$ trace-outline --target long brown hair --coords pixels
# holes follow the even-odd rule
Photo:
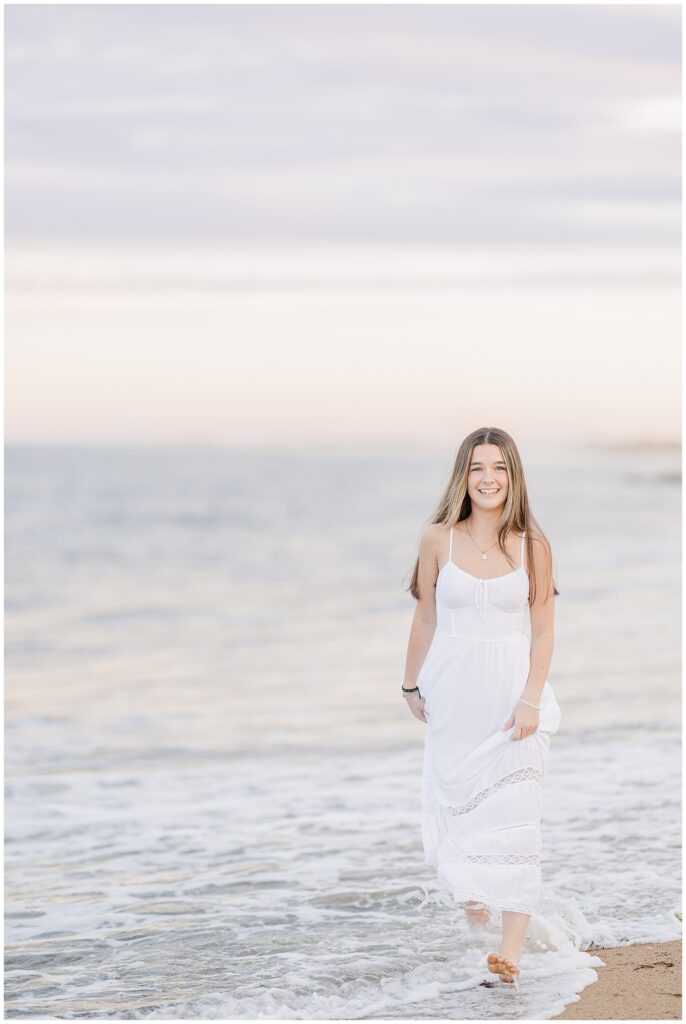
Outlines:
[[[501,519],[498,525],[498,545],[510,564],[513,564],[505,548],[505,541],[510,532],[526,533],[526,564],[529,568],[530,593],[529,597],[530,603],[534,603],[536,591],[534,573],[530,570],[534,563],[532,539],[532,529],[543,544],[548,556],[548,580],[547,593],[559,594],[554,582],[552,555],[550,545],[534,517],[529,504],[522,462],[515,441],[506,431],[496,428],[481,427],[468,434],[459,447],[450,479],[441,497],[430,522],[434,524],[444,523],[447,530],[470,515],[472,503],[468,493],[468,473],[474,446],[481,444],[495,444],[500,448],[508,473],[508,492]],[[418,582],[419,559],[417,557],[412,574],[410,585],[406,588],[417,600],[420,596]]]

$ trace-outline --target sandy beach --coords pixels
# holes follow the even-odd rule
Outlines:
[[[598,955],[607,965],[598,969],[598,981],[584,989],[579,1000],[569,1005],[563,1013],[553,1019],[602,1020],[660,1020],[681,1019],[681,944],[681,939],[666,942],[638,944],[620,947],[593,949],[593,953]]]

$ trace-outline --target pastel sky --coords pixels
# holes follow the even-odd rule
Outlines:
[[[217,442],[431,440],[491,421],[536,436],[542,426],[575,438],[579,431],[579,388],[586,388],[582,434],[618,437],[679,436],[679,317],[681,197],[681,5],[87,5],[5,6],[7,431],[9,440],[205,440]]]
[[[10,237],[149,238],[305,237],[473,242],[534,241],[675,241],[679,238],[681,11],[677,5],[332,5],[120,5],[5,6],[7,229]]]

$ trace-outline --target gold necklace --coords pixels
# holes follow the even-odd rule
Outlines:
[[[499,542],[496,538],[496,541],[486,549],[482,549],[476,544],[466,523],[465,524],[468,534],[474,545],[480,551],[482,560],[486,560],[487,556],[486,552],[490,550],[494,546]]]

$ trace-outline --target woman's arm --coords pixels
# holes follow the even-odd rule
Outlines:
[[[527,681],[521,696],[532,703],[539,704],[552,659],[554,643],[554,629],[555,597],[551,589],[548,593],[552,557],[549,546],[539,538],[532,536],[532,542],[535,547],[534,567],[536,587],[535,601],[530,605],[531,636],[530,665]]]
[[[438,570],[438,565],[436,556],[438,527],[433,524],[423,531],[420,541],[418,560],[418,574],[417,583],[420,595],[417,601],[409,636],[403,685],[406,689],[414,687],[434,635],[437,623],[435,597],[435,587]],[[403,694],[415,716],[426,722],[423,710],[423,700],[416,691],[411,694]]]
[[[532,535],[532,543],[535,547],[533,570],[536,586],[535,600],[530,605],[531,630],[530,665],[526,684],[520,696],[532,704],[539,705],[541,696],[552,658],[554,639],[554,605],[555,597],[551,589],[548,594],[549,579],[548,572],[553,560],[548,543]],[[520,740],[534,733],[538,728],[540,712],[518,701],[513,712],[502,728],[506,730],[513,726],[512,740]],[[529,567],[530,575],[533,567]]]

